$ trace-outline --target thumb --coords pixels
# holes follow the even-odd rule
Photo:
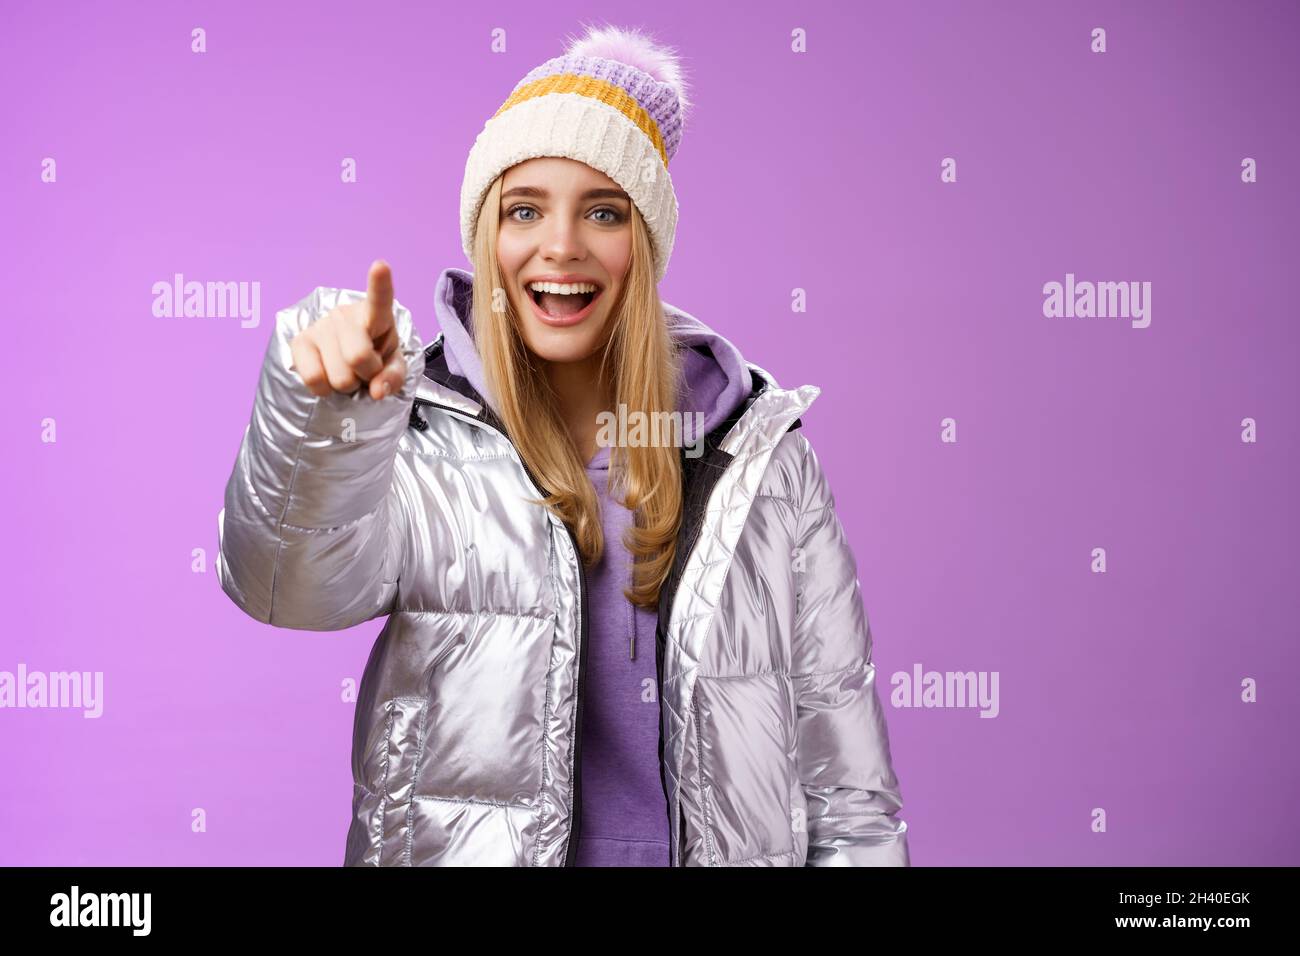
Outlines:
[[[401,348],[396,348],[389,357],[385,365],[369,382],[369,388],[371,397],[376,400],[380,400],[400,391],[405,383],[407,368],[406,362]]]

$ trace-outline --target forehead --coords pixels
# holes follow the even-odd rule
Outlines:
[[[536,157],[515,165],[507,170],[503,178],[503,188],[522,185],[536,186],[552,191],[580,190],[595,187],[620,188],[616,182],[605,174],[581,162],[565,157]]]

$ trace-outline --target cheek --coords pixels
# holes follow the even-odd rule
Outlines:
[[[504,231],[499,234],[497,246],[497,262],[504,279],[508,282],[513,284],[519,270],[527,259],[527,254],[517,248],[508,232]]]
[[[602,252],[602,264],[608,274],[621,282],[625,278],[631,262],[631,233],[627,232],[611,237],[611,242]]]

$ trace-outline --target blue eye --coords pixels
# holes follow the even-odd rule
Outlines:
[[[598,220],[601,224],[615,225],[624,222],[626,217],[618,210],[612,207],[601,207],[592,211],[592,215],[599,213],[608,213],[610,218]],[[513,206],[505,213],[505,218],[518,222],[532,222],[536,219],[524,219],[515,217],[515,212],[528,211],[536,214],[536,209],[530,205],[521,203]]]

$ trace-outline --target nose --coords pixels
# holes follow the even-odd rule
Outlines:
[[[563,216],[553,216],[546,225],[546,232],[541,242],[541,253],[543,258],[550,261],[580,260],[585,257],[585,247],[579,227]]]

